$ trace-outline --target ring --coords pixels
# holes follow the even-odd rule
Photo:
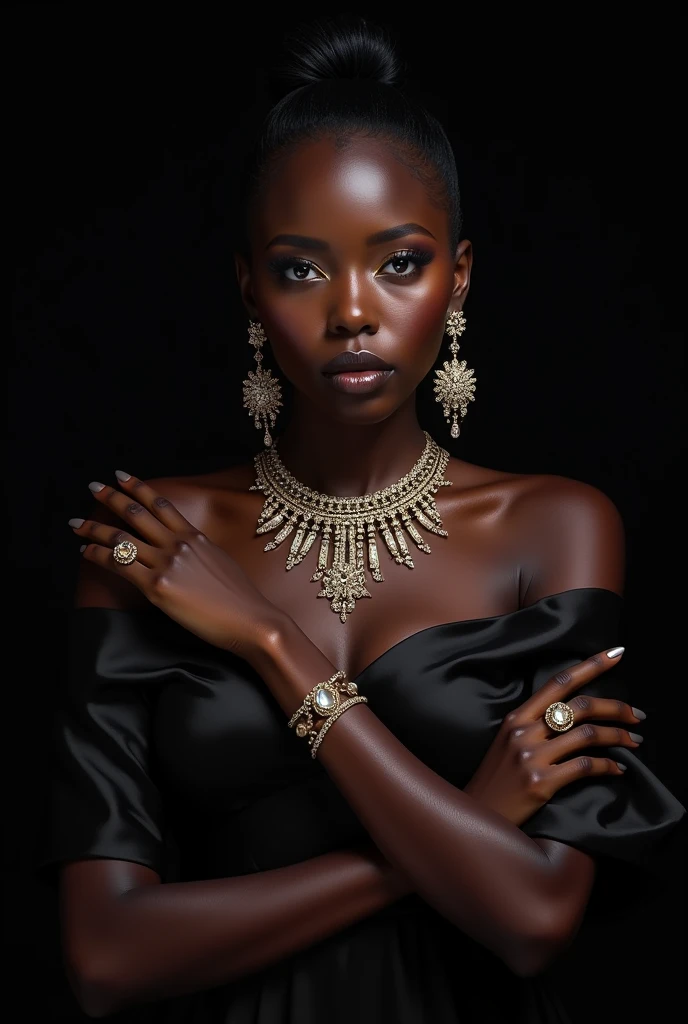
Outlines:
[[[136,560],[138,552],[137,547],[132,541],[125,540],[117,544],[113,550],[113,557],[116,562],[123,565],[128,565],[132,563]]]
[[[560,702],[555,702],[548,707],[545,713],[544,718],[547,725],[553,730],[557,732],[563,732],[568,730],[574,725],[574,713],[571,707],[567,704]]]

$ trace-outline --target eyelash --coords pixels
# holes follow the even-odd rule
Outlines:
[[[427,251],[415,249],[405,249],[392,254],[385,262],[380,269],[392,262],[396,260],[406,260],[411,263],[415,264],[416,269],[412,273],[405,275],[389,275],[391,276],[408,278],[409,277],[415,277],[420,271],[422,267],[430,263],[433,258],[433,254]]]
[[[415,278],[423,267],[431,262],[433,258],[433,254],[427,251],[412,249],[404,249],[391,254],[380,267],[381,270],[395,260],[406,260],[411,263],[415,264],[416,269],[408,274],[391,274],[386,276],[404,279]],[[301,283],[285,277],[285,272],[289,269],[297,267],[306,267],[322,273],[312,261],[306,259],[289,256],[278,256],[269,263],[269,269],[278,275],[284,281],[291,283]]]

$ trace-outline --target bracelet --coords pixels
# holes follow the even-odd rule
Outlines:
[[[356,704],[369,702],[365,696],[356,696],[345,701],[334,713],[329,716],[320,729],[312,745],[311,752],[312,759],[316,757],[318,748],[328,730],[337,719],[349,708]]]
[[[342,700],[346,703],[346,698],[355,697],[358,692],[357,684],[347,680],[344,672],[340,670],[334,673],[329,679],[317,684],[306,696],[300,706],[287,723],[289,728],[296,726],[295,733],[300,738],[308,738],[309,745],[313,744],[318,734],[318,730],[314,726],[313,714],[326,718],[336,713],[343,707]]]

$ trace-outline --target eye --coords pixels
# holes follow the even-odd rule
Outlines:
[[[380,269],[379,274],[396,277],[403,278],[415,276],[419,272],[421,267],[428,264],[432,259],[432,254],[425,252],[413,250],[404,250],[393,255]]]
[[[313,265],[305,262],[299,262],[285,268],[283,272],[286,279],[289,280],[302,281],[315,279],[318,276]]]
[[[270,263],[270,269],[274,271],[282,280],[293,282],[311,281],[316,280],[324,276],[312,262],[292,257],[278,257]]]

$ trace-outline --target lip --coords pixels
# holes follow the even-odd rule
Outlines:
[[[393,367],[373,353],[365,350],[345,351],[340,353],[328,362],[322,369],[323,374],[332,374],[377,370],[391,371]]]
[[[325,374],[325,378],[336,390],[344,393],[361,395],[370,393],[381,387],[394,371],[390,369],[373,369]]]

